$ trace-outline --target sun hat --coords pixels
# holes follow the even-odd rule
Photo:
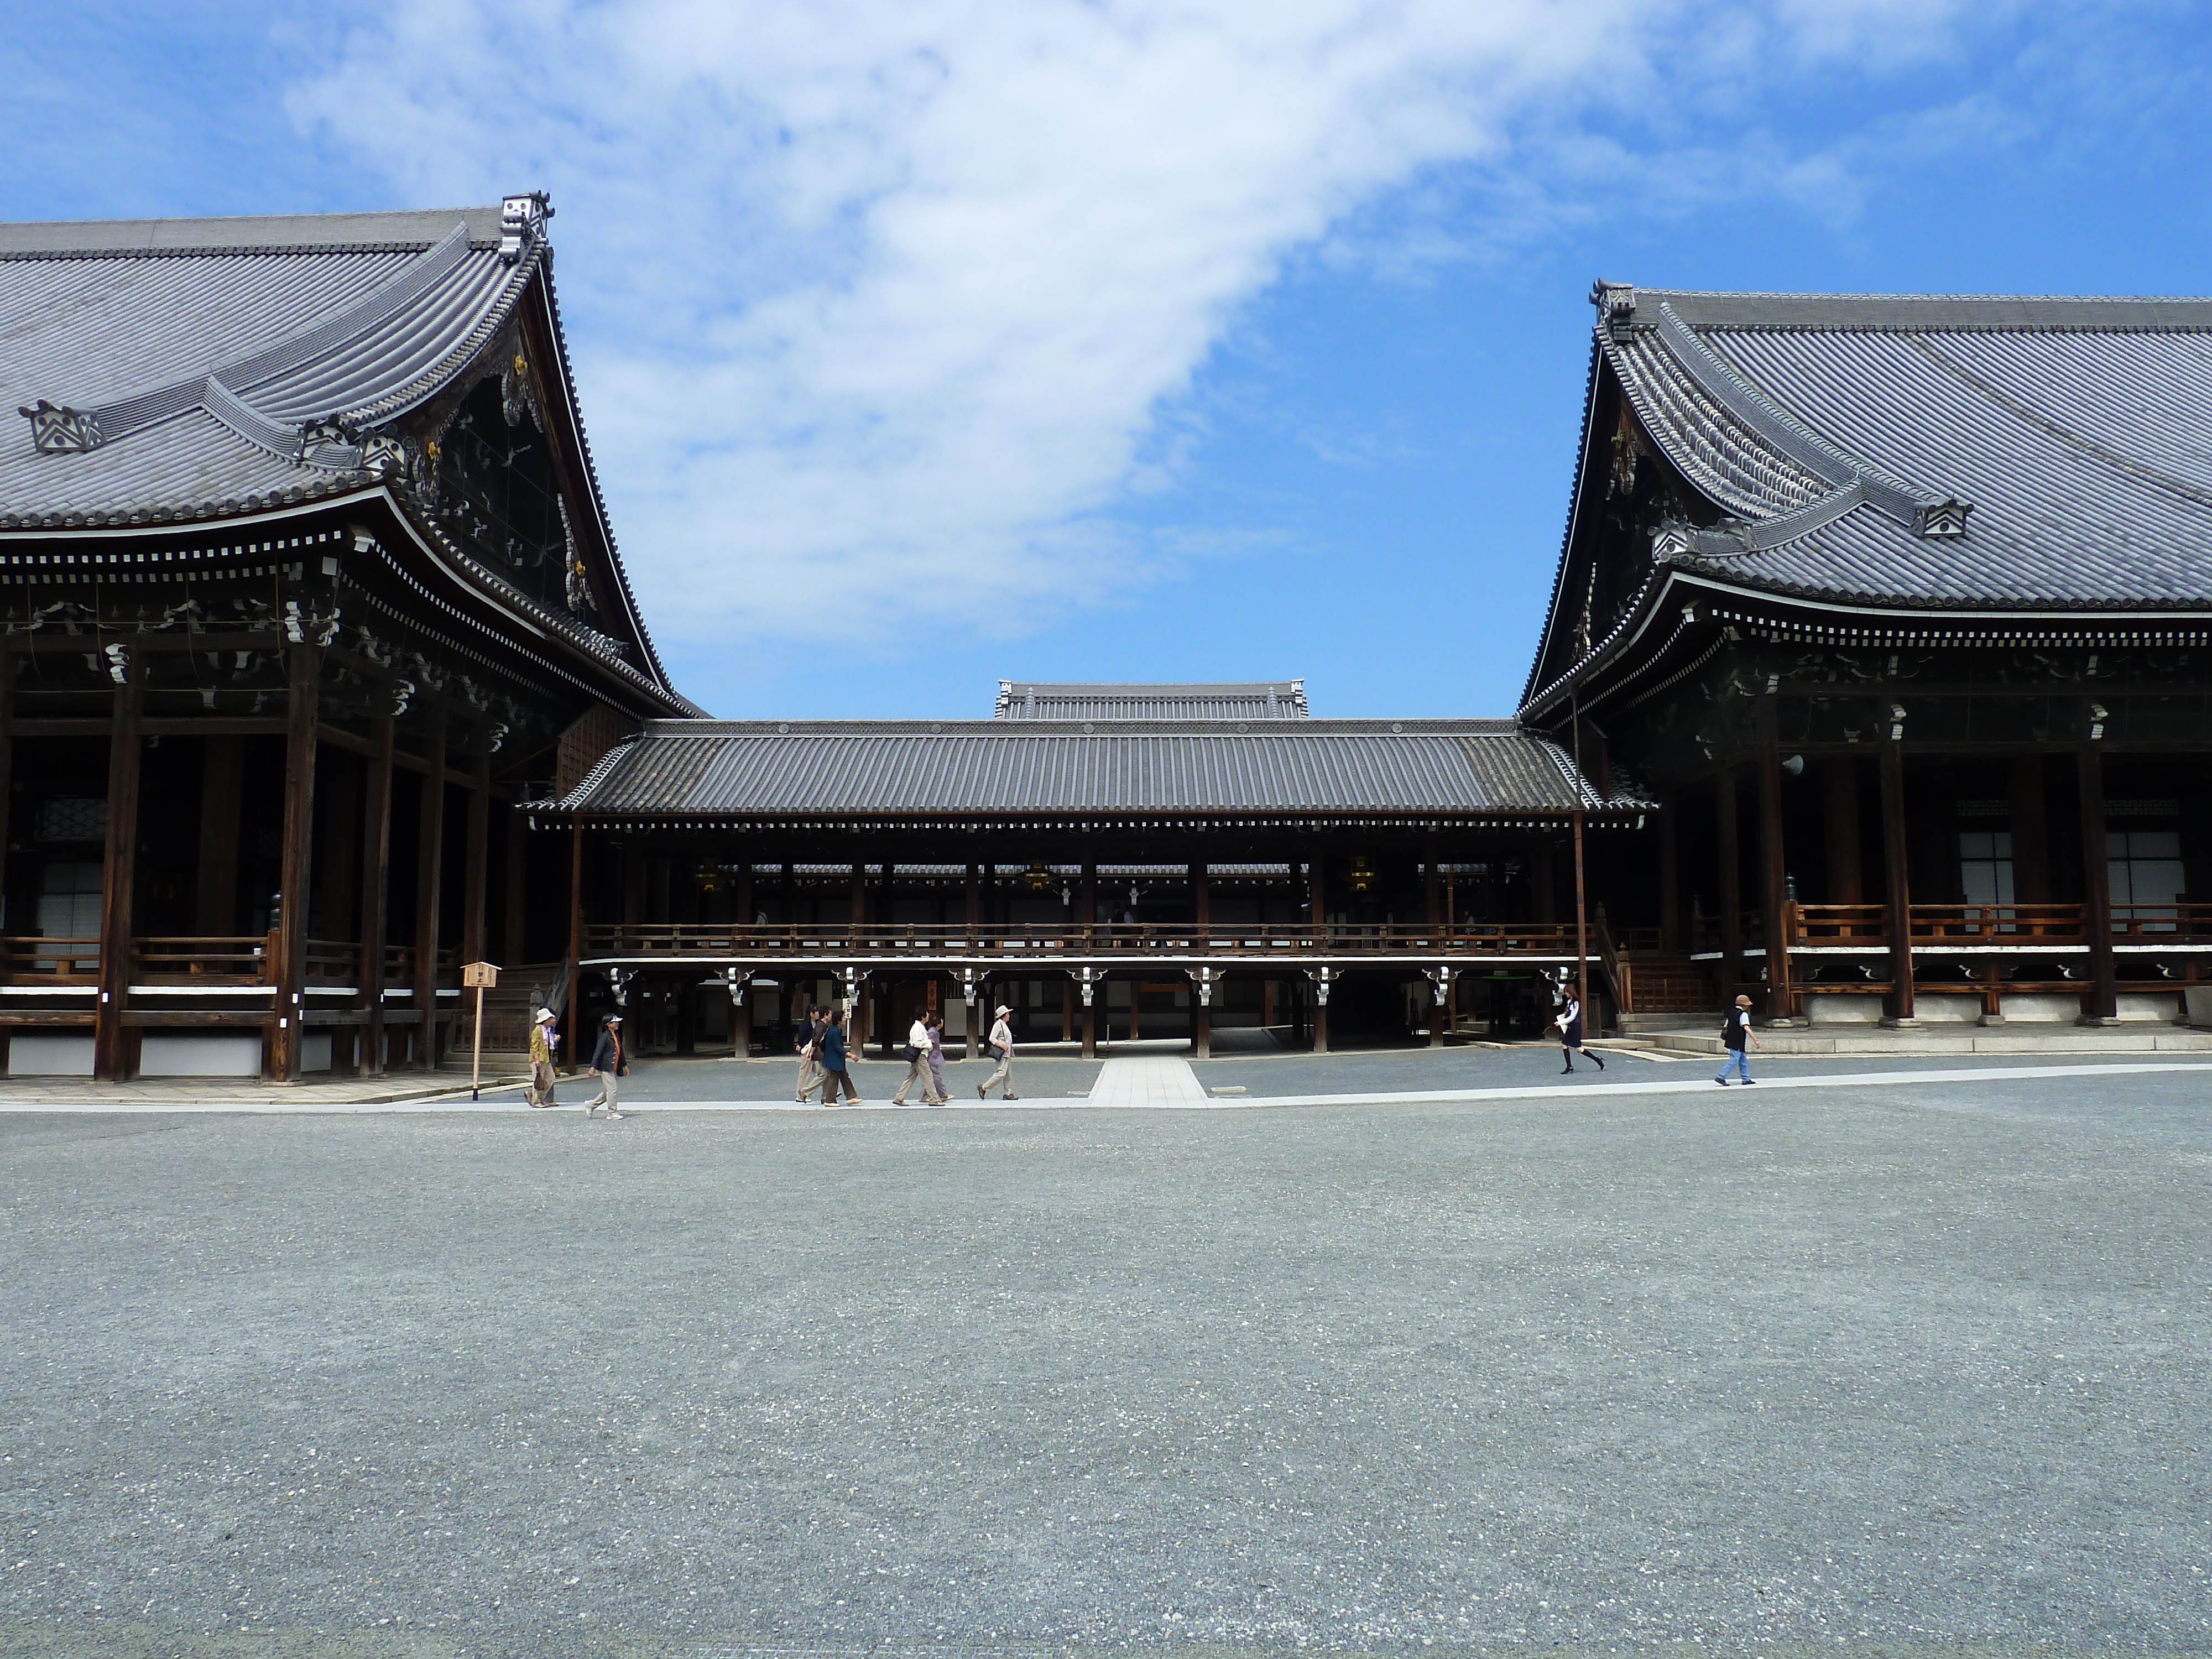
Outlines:
[[[538,1010],[534,1022],[541,1024],[553,1021],[556,1017],[550,1008],[542,1007]]]

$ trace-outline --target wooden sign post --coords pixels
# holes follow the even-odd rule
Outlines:
[[[464,988],[472,988],[475,993],[471,1092],[471,1102],[480,1099],[481,1061],[483,1041],[483,992],[496,986],[499,970],[496,965],[483,962],[465,964],[463,970]]]

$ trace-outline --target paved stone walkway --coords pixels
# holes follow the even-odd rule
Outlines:
[[[1093,1106],[1132,1107],[1186,1107],[1212,1103],[1188,1063],[1180,1057],[1170,1055],[1146,1055],[1107,1059],[1087,1100]]]

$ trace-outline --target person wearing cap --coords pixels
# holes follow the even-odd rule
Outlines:
[[[999,1061],[996,1070],[977,1090],[979,1099],[988,1098],[990,1089],[1004,1085],[1002,1097],[1007,1101],[1019,1098],[1012,1092],[1011,1073],[1015,1043],[1009,1020],[1012,1009],[1001,1004],[996,1010],[996,1017],[988,1040],[990,1047],[996,1051]]]
[[[1723,1034],[1728,1055],[1715,1082],[1727,1086],[1731,1066],[1736,1070],[1740,1082],[1747,1086],[1755,1082],[1748,1072],[1747,1048],[1758,1044],[1751,1023],[1752,1001],[1747,994],[1739,994],[1727,1016]]]
[[[555,1015],[550,1009],[541,1007],[537,1010],[530,1036],[531,1084],[525,1091],[525,1098],[532,1107],[540,1108],[556,1105],[553,1056],[559,1041],[554,1028]]]
[[[600,1080],[600,1093],[587,1107],[587,1115],[595,1115],[601,1105],[606,1106],[609,1121],[618,1121],[625,1115],[618,1110],[619,1080],[629,1070],[621,1036],[622,1016],[611,1013],[605,1018],[588,1073]]]

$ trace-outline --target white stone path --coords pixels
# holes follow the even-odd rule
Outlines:
[[[1087,1099],[1093,1106],[1180,1108],[1212,1103],[1188,1061],[1172,1055],[1140,1055],[1106,1059]]]

